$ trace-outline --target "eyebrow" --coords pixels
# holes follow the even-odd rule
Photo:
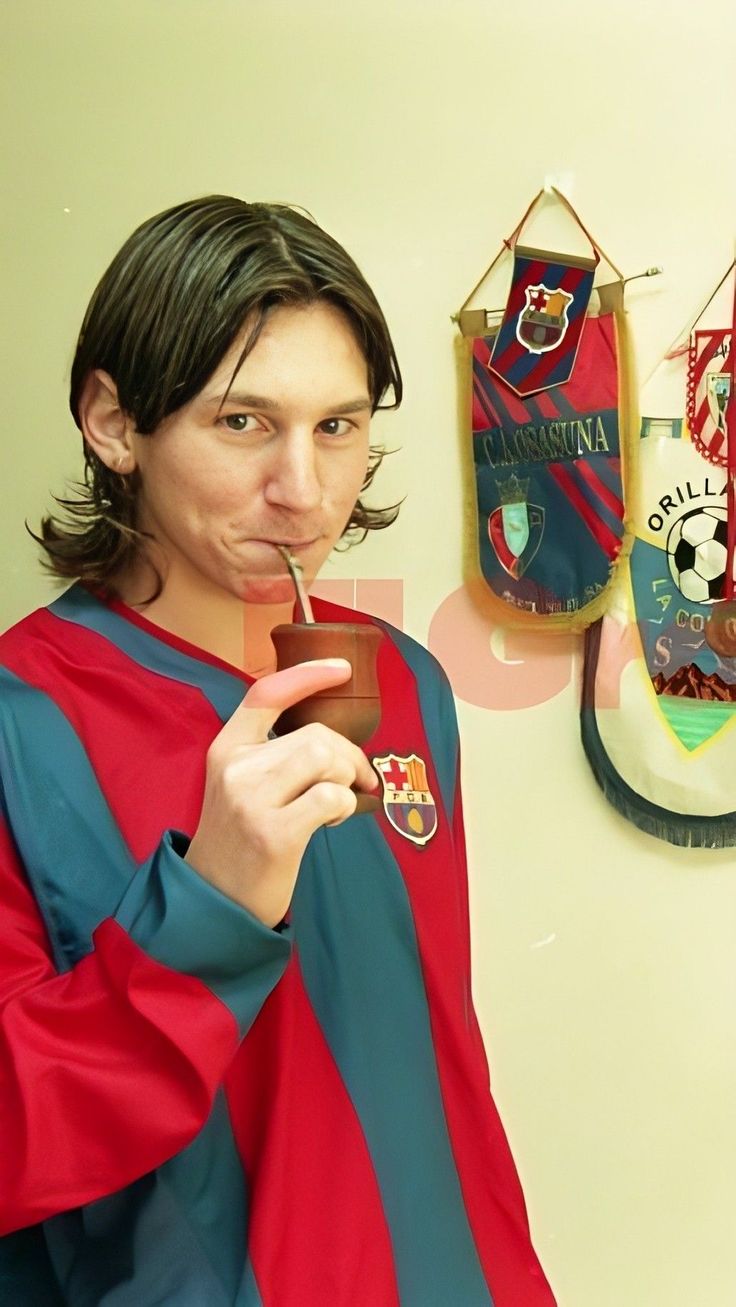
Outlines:
[[[270,411],[279,411],[282,407],[277,400],[249,393],[230,391],[226,398],[215,395],[202,397],[210,405],[236,404],[248,408],[253,408]],[[343,403],[332,406],[325,406],[325,410],[333,414],[354,413],[372,409],[372,403],[369,397],[361,396]]]

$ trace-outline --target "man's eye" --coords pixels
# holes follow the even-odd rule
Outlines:
[[[256,421],[253,415],[239,414],[229,414],[221,420],[228,425],[228,429],[234,432],[242,432],[253,428],[246,427],[246,423]]]
[[[339,436],[346,435],[353,428],[353,424],[346,419],[340,419],[335,418],[324,420],[320,425],[320,429],[331,428],[324,433],[333,436]],[[342,430],[338,429],[342,426]]]

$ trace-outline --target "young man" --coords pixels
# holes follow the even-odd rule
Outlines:
[[[83,497],[64,503],[72,520],[45,519],[41,540],[53,573],[76,581],[58,600],[23,620],[0,640],[2,824],[0,831],[0,1231],[0,1301],[94,1307],[550,1307],[554,1300],[530,1243],[522,1193],[494,1105],[470,991],[466,879],[455,716],[448,681],[425,649],[384,623],[379,659],[381,722],[363,750],[319,724],[275,738],[272,728],[286,705],[349,676],[347,663],[324,661],[277,673],[270,631],[293,615],[293,596],[279,544],[298,556],[308,584],[343,535],[388,525],[396,511],[368,510],[359,499],[377,469],[369,442],[369,419],[390,387],[399,403],[401,379],[382,312],[356,266],[332,239],[296,211],[215,196],[175,207],[143,224],[123,246],[92,297],[73,364],[71,408],[86,441]],[[375,620],[315,600],[318,620]],[[384,793],[380,811],[355,815],[356,791]]]

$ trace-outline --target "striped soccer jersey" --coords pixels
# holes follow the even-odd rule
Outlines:
[[[531,1244],[522,1191],[489,1087],[487,1065],[470,993],[467,888],[455,713],[449,684],[434,658],[417,643],[383,622],[379,660],[382,721],[363,749],[383,769],[382,809],[316,832],[305,851],[287,926],[273,931],[198,876],[182,858],[201,811],[207,748],[252,683],[244,673],[162,630],[124,605],[77,585],[0,636],[0,1120],[0,1301],[21,1307],[485,1307],[553,1307],[554,1299]],[[376,620],[316,599],[317,621]]]

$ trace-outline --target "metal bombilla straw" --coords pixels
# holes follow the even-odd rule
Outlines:
[[[312,610],[310,600],[305,588],[303,580],[303,570],[299,561],[294,557],[286,546],[276,545],[286,563],[296,591],[298,605],[301,612],[301,621],[305,624],[314,624],[315,620]]]

